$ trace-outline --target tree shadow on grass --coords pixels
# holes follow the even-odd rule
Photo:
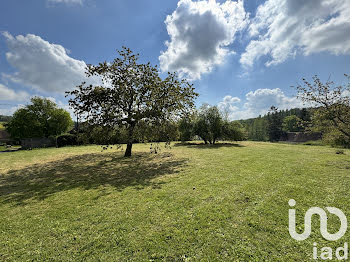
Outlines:
[[[170,175],[179,173],[182,166],[186,164],[186,159],[176,159],[169,153],[165,153],[154,155],[148,153],[136,154],[130,158],[125,158],[118,154],[114,153],[107,153],[103,154],[86,154],[52,162],[41,164],[37,164],[23,169],[10,171],[5,174],[0,174],[0,196],[5,204],[12,202],[19,205],[24,204],[26,200],[42,200],[55,193],[76,188],[91,189],[97,188],[101,186],[111,186],[118,190],[122,190],[127,187],[133,187],[140,189],[151,186],[158,189],[164,182],[154,180],[155,178],[166,175]]]
[[[184,146],[189,148],[208,149],[216,149],[226,147],[245,147],[245,146],[240,144],[234,143],[230,143],[224,142],[220,143],[220,142],[213,145],[213,144],[196,143],[192,142],[181,142],[183,143],[178,143],[173,146],[178,147]]]

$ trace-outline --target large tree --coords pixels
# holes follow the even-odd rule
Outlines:
[[[11,120],[7,125],[7,129],[13,139],[33,138],[34,137],[40,138],[43,137],[56,136],[61,134],[65,132],[73,126],[73,122],[69,113],[62,108],[58,108],[56,104],[52,101],[48,99],[37,97],[33,97],[31,100],[31,104],[17,110],[14,114]]]
[[[237,141],[245,139],[245,134],[244,127],[237,121],[229,121],[227,116],[225,120],[224,113],[220,112],[216,106],[211,106],[207,104],[203,104],[199,109],[192,117],[188,117],[180,121],[179,130],[180,128],[180,136],[185,136],[190,138],[195,135],[199,136],[206,144],[214,144],[220,139],[224,140]]]
[[[279,141],[283,134],[282,126],[283,120],[283,118],[281,114],[279,113],[278,108],[274,107],[276,106],[271,106],[267,116],[268,130],[269,141],[274,142]]]
[[[179,79],[176,73],[169,73],[163,80],[160,76],[160,72],[156,66],[151,66],[150,63],[138,63],[139,55],[134,53],[129,49],[123,46],[122,50],[118,51],[119,56],[111,62],[103,62],[97,65],[87,65],[87,77],[97,77],[101,83],[100,85],[87,85],[83,83],[74,90],[66,93],[71,96],[69,102],[74,111],[91,124],[96,125],[107,126],[113,128],[123,127],[127,129],[127,147],[125,153],[126,158],[131,155],[135,129],[139,123],[145,124],[146,121],[151,126],[165,121],[172,120],[185,111],[191,109],[194,105],[194,99],[198,95],[194,90],[193,86],[184,79]]]
[[[206,144],[208,143],[213,144],[221,137],[222,133],[222,125],[223,121],[222,116],[220,112],[216,106],[212,106],[205,104],[200,107],[195,119],[194,128],[194,134],[202,138]]]
[[[313,118],[313,122],[314,126],[325,133],[332,133],[339,134],[348,145],[350,145],[350,84],[335,86],[334,82],[329,80],[327,82],[323,83],[318,76],[313,76],[313,83],[308,82],[305,78],[303,80],[304,84],[297,86],[298,92],[298,97],[308,104],[317,108],[314,113]],[[345,75],[349,80],[349,76]]]

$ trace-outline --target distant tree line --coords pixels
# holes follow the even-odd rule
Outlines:
[[[6,122],[6,128],[13,139],[55,137],[58,146],[82,144],[127,144],[125,156],[131,156],[132,146],[134,142],[187,141],[195,139],[202,140],[206,144],[214,144],[219,141],[238,141],[247,139],[257,141],[269,141],[273,142],[283,140],[288,132],[322,132],[324,141],[330,144],[350,147],[350,84],[337,86],[331,81],[323,82],[315,75],[312,83],[303,78],[303,84],[296,87],[299,96],[310,108],[298,108],[286,110],[280,110],[273,105],[266,115],[239,121],[230,121],[225,113],[220,111],[217,107],[205,104],[196,109],[194,101],[198,95],[191,84],[174,73],[169,72],[165,78],[161,78],[158,68],[148,63],[139,63],[139,54],[135,54],[129,49],[125,47],[118,52],[118,57],[111,62],[103,62],[96,65],[88,65],[86,73],[88,77],[96,77],[100,79],[100,85],[94,86],[83,83],[68,93],[70,106],[79,117],[81,122],[74,125],[69,113],[50,100],[37,97],[31,98],[31,104],[17,110],[12,117],[0,116],[0,121]]]
[[[303,84],[296,87],[298,91],[298,97],[307,104],[312,105],[312,107],[308,108],[284,110],[279,110],[276,107],[272,106],[266,115],[255,118],[240,121],[247,131],[247,137],[249,140],[262,141],[276,141],[283,140],[287,132],[320,132],[325,143],[336,146],[350,147],[350,84],[335,86],[331,80],[324,83],[316,76],[313,76],[313,82],[309,82],[303,78]],[[350,79],[349,75],[345,75],[349,81]]]
[[[286,110],[279,110],[276,107],[272,106],[269,111],[266,115],[255,118],[244,120],[240,120],[240,123],[245,127],[247,134],[247,139],[255,141],[278,141],[285,136],[285,132],[304,132],[305,130],[309,130],[311,123],[311,117],[315,109],[309,108],[297,108]]]
[[[9,122],[12,118],[12,116],[10,116],[0,115],[0,122]]]

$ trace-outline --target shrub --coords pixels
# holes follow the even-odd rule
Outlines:
[[[329,144],[334,147],[339,147],[350,148],[350,142],[348,138],[349,137],[347,137],[337,130],[335,129],[331,129],[331,130],[327,132],[323,135],[323,139],[325,143]]]
[[[57,146],[60,147],[69,146],[78,145],[78,139],[76,135],[74,134],[64,134],[57,137]]]

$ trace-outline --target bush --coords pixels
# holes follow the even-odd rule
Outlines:
[[[60,147],[69,146],[78,145],[78,139],[76,135],[74,134],[64,134],[57,137],[57,146]]]
[[[236,121],[232,121],[232,122],[225,121],[223,124],[222,129],[222,139],[232,141],[241,141],[246,139],[247,135],[245,130],[243,126],[240,122]]]
[[[323,139],[325,143],[329,144],[334,147],[339,147],[350,148],[350,142],[348,138],[340,132],[337,130],[333,129],[323,135]]]

